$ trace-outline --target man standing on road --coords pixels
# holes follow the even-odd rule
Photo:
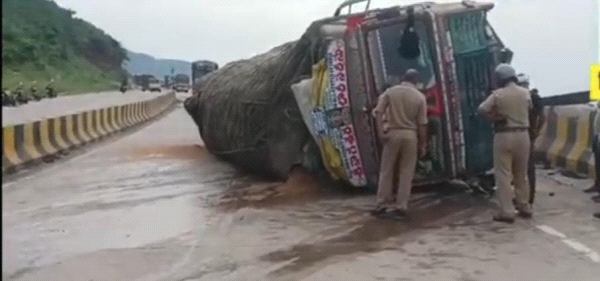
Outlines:
[[[545,121],[545,117],[543,114],[543,109],[542,100],[538,93],[537,89],[530,90],[532,104],[532,108],[529,112],[529,125],[530,149],[527,173],[528,180],[530,191],[528,204],[533,205],[535,196],[536,188],[535,159],[533,155],[534,153],[534,145],[537,138]],[[519,86],[520,86],[529,90],[530,84],[529,77],[524,74],[518,74]]]
[[[378,133],[383,144],[383,148],[377,195],[377,207],[370,213],[375,216],[387,215],[392,218],[399,220],[404,220],[408,218],[407,209],[418,156],[423,156],[426,150],[427,118],[427,106],[425,97],[417,88],[420,78],[419,71],[410,68],[405,74],[402,83],[389,88],[379,97],[378,102],[373,111],[373,115],[376,119]],[[395,172],[399,172],[398,190],[394,199],[393,182]],[[398,160],[400,166],[395,166]],[[383,115],[386,116],[384,125]]]
[[[529,113],[530,127],[529,131],[530,141],[530,151],[528,165],[528,176],[530,191],[529,204],[533,205],[535,197],[536,189],[536,172],[535,167],[534,148],[536,139],[539,137],[542,128],[545,122],[545,116],[543,112],[543,105],[542,100],[539,94],[538,95],[538,90],[534,88],[530,91],[532,102],[532,108]]]
[[[600,192],[600,100],[597,104],[597,113],[594,120],[594,134],[592,142],[592,150],[594,154],[595,164],[595,169],[596,177],[595,182],[593,186],[583,191],[587,193]]]
[[[515,207],[521,217],[530,218],[533,213],[528,203],[529,193],[527,186],[527,170],[530,148],[529,125],[529,111],[532,107],[531,95],[528,90],[517,85],[517,76],[513,67],[507,64],[500,64],[496,69],[494,74],[499,87],[479,106],[479,112],[494,122],[495,135],[494,140],[494,172],[498,190],[498,197],[500,204],[501,212],[493,217],[494,221],[512,223],[515,219]],[[516,196],[516,207],[512,201],[514,196],[511,186],[512,179]]]

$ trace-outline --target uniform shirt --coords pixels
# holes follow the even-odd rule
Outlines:
[[[479,106],[479,113],[491,113],[495,111],[502,119],[497,121],[495,124],[496,129],[507,128],[529,128],[529,111],[532,107],[531,93],[528,90],[515,84],[514,82],[510,82],[507,86],[496,90]]]
[[[385,114],[386,127],[390,129],[402,129],[417,130],[419,125],[427,125],[427,105],[425,96],[418,90],[414,84],[403,81],[400,85],[394,86],[386,90],[379,98],[378,103],[374,110],[374,114]]]

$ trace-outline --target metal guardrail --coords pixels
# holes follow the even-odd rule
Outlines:
[[[543,104],[545,106],[556,106],[567,105],[582,104],[586,104],[590,102],[590,91],[582,91],[584,92],[579,92],[560,95],[551,96],[542,98]]]

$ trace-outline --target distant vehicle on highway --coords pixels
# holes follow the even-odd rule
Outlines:
[[[135,76],[134,79],[135,83],[141,87],[142,91],[146,91],[148,90],[152,92],[155,91],[161,91],[161,84],[159,80],[152,75],[149,75],[145,74],[143,75]]]
[[[177,92],[188,92],[191,86],[190,85],[190,78],[188,75],[184,74],[177,74],[173,79],[173,89]]]
[[[214,62],[205,60],[198,60],[200,61],[193,62],[192,65],[192,90],[195,94],[199,89],[197,88],[199,87],[198,82],[203,76],[209,73],[218,69],[218,64]]]
[[[148,87],[149,91],[153,92],[156,91],[161,92],[161,84],[159,80],[154,77],[150,77]]]

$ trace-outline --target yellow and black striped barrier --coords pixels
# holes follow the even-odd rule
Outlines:
[[[34,162],[41,159],[100,139],[129,127],[143,122],[163,112],[175,102],[175,93],[171,93],[146,101],[94,110],[37,121],[31,123],[5,126],[3,128],[3,135],[2,168],[3,172]]]
[[[593,129],[593,121],[598,111],[595,107],[587,105],[567,105],[565,106],[545,107],[546,124],[542,129],[540,136],[536,141],[534,150],[536,159],[542,160],[551,167],[560,167],[570,171],[587,175],[590,179],[595,177],[595,166],[593,154],[591,149],[594,132]]]

